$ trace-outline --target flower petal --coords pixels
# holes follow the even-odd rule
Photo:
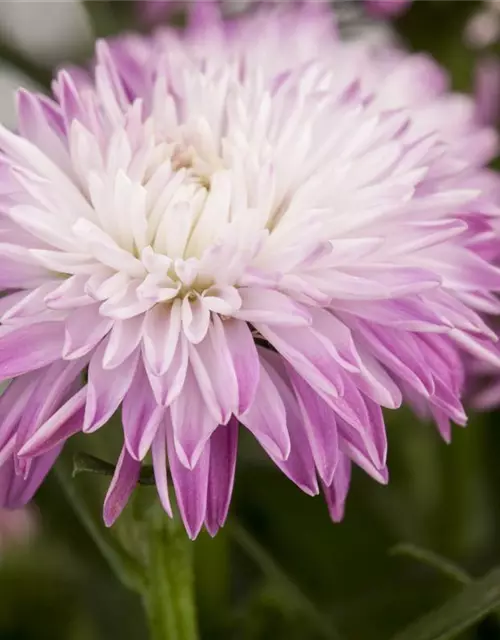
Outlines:
[[[122,512],[139,480],[141,464],[132,458],[125,447],[123,447],[104,501],[103,516],[104,522],[107,527],[111,527]]]
[[[224,524],[227,517],[233,488],[236,464],[238,437],[238,421],[233,417],[227,425],[219,426],[210,438],[210,463],[207,494],[207,505],[205,521],[205,527],[213,537]]]
[[[206,444],[201,454],[197,464],[193,469],[189,469],[181,462],[176,453],[177,449],[174,443],[172,429],[167,428],[167,439],[169,464],[176,495],[178,507],[189,536],[192,539],[196,538],[205,520],[207,505],[207,495],[210,461],[210,443]]]

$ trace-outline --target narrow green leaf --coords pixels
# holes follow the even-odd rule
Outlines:
[[[314,625],[317,632],[326,640],[342,640],[342,636],[329,621],[325,620],[321,613],[317,610],[316,606],[275,561],[261,544],[253,537],[251,533],[233,518],[229,522],[228,531],[233,539],[254,561],[268,578],[269,582],[281,588],[288,598],[292,602],[305,613]]]
[[[72,476],[75,477],[81,473],[94,473],[100,475],[113,476],[115,469],[114,465],[90,454],[79,452],[74,455],[73,460],[73,469]]]
[[[431,551],[410,543],[401,543],[392,548],[389,553],[392,555],[398,555],[410,557],[437,570],[444,575],[461,584],[466,585],[472,583],[472,578],[463,569],[447,559]]]
[[[55,475],[59,483],[75,513],[111,567],[124,584],[133,590],[139,590],[142,586],[143,578],[141,564],[123,546],[117,538],[104,525],[101,514],[102,506],[100,501],[84,482],[84,478],[75,479],[75,458],[82,461],[84,453],[71,456],[70,451],[65,451],[60,456],[54,468]],[[95,460],[102,462],[97,457]]]
[[[500,605],[500,568],[496,568],[481,579],[473,582],[462,589],[458,595],[450,599],[441,606],[421,618],[416,622],[394,636],[392,640],[446,640],[454,638],[459,634],[472,626],[497,609]]]
[[[73,478],[82,473],[91,473],[106,476],[113,476],[115,471],[115,465],[110,463],[90,454],[79,452],[74,455],[73,460]],[[144,465],[141,469],[139,480],[140,485],[150,486],[155,484],[153,467],[149,465]]]

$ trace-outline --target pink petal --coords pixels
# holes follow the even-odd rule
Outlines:
[[[171,506],[168,487],[167,460],[167,451],[166,434],[165,429],[161,427],[158,429],[152,443],[152,456],[154,473],[157,490],[163,507],[167,514],[171,517],[173,517],[172,507]]]
[[[229,319],[223,322],[223,328],[227,344],[231,357],[237,381],[238,393],[238,400],[237,413],[240,415],[246,412],[253,402],[255,397],[259,381],[260,364],[256,347],[251,332],[246,323],[241,321]]]
[[[177,448],[174,444],[172,430],[167,427],[168,458],[179,510],[189,536],[194,540],[200,531],[206,516],[207,504],[207,491],[209,478],[210,456],[210,444],[207,443],[194,469],[187,469],[179,459],[176,452]]]
[[[126,446],[131,456],[137,460],[142,460],[148,452],[157,432],[164,413],[164,408],[156,403],[151,387],[142,363],[139,363],[133,380],[123,400],[122,411],[122,419]]]
[[[185,384],[182,392],[172,403],[170,408],[173,431],[173,440],[178,458],[184,466],[190,469],[195,467],[211,435],[218,425],[217,421],[212,417],[208,411],[192,370],[188,369]]]
[[[319,476],[327,485],[331,484],[337,465],[339,456],[336,420],[334,411],[292,370],[290,376],[297,399],[308,440]]]
[[[192,300],[187,295],[182,302],[182,326],[185,335],[192,344],[197,344],[203,340],[208,330],[210,319],[210,311],[203,303],[199,296]]]
[[[233,313],[233,316],[252,323],[263,323],[275,325],[292,326],[305,326],[311,324],[311,319],[309,314],[305,308],[295,302],[286,295],[277,291],[269,289],[247,288],[240,288],[239,291],[242,301],[242,305],[240,310]]]
[[[87,397],[87,387],[84,387],[74,395],[63,405],[43,424],[34,433],[21,448],[18,454],[21,457],[37,456],[46,453],[52,448],[58,445],[72,435],[82,430],[85,404]]]
[[[63,357],[66,359],[72,359],[79,358],[91,351],[108,333],[113,325],[113,321],[109,318],[103,317],[99,311],[99,304],[76,309],[68,315],[65,324],[65,338],[63,350]]]
[[[104,501],[103,516],[104,522],[107,527],[111,527],[122,512],[139,480],[141,464],[132,458],[125,447],[123,447],[115,469],[115,472],[109,487]]]
[[[210,438],[210,465],[208,481],[207,502],[205,525],[210,534],[214,536],[220,528],[224,525],[228,512],[233,488],[236,465],[238,434],[238,421],[233,417],[228,424],[219,426]]]
[[[16,377],[30,371],[44,367],[61,358],[64,339],[64,335],[60,324],[56,322],[43,322],[20,328],[0,337],[0,379],[4,380],[10,378]]]
[[[188,340],[181,334],[171,363],[166,373],[160,376],[156,376],[150,372],[146,361],[145,364],[146,370],[153,392],[158,403],[164,406],[169,406],[181,393],[185,384],[187,371],[189,362],[188,351]]]
[[[143,336],[144,354],[148,368],[154,376],[160,376],[166,373],[173,359],[179,338],[181,327],[181,304],[179,300],[175,300],[172,305],[165,309],[162,305],[157,305],[147,313],[145,323]]]
[[[351,475],[351,461],[346,455],[340,454],[339,462],[337,468],[330,484],[325,484],[323,488],[329,512],[333,521],[339,522],[343,519],[345,502],[349,487]]]
[[[202,395],[209,410],[216,421],[221,424],[227,424],[231,414],[237,411],[238,399],[237,379],[233,367],[231,356],[226,341],[222,322],[218,316],[214,316],[213,321],[204,340],[195,346],[190,345],[190,362]]]
[[[105,343],[101,343],[92,356],[88,371],[88,390],[83,431],[87,433],[95,431],[110,419],[119,406],[132,383],[137,365],[139,353],[136,349],[119,368],[112,370],[103,369],[102,361],[106,346]]]
[[[0,506],[10,509],[17,509],[24,506],[31,500],[53,465],[60,452],[61,448],[57,447],[46,454],[35,459],[26,478],[15,473],[13,460],[0,469]]]
[[[284,404],[286,412],[287,427],[290,439],[290,453],[284,461],[268,452],[275,463],[299,488],[309,495],[317,495],[319,491],[316,475],[315,465],[308,436],[304,427],[303,420],[298,404],[292,390],[288,376],[279,356],[271,352],[262,355],[263,365],[276,387]]]
[[[256,438],[269,455],[277,459],[286,460],[290,453],[291,444],[287,426],[285,406],[279,392],[267,371],[261,363],[259,382],[255,399],[251,407],[240,417],[241,421]]]
[[[262,335],[294,368],[314,389],[328,396],[338,396],[342,391],[342,380],[337,363],[332,358],[317,335],[308,328],[302,327],[278,327],[271,329],[268,325],[256,324],[256,328]]]
[[[71,172],[69,154],[66,145],[63,143],[59,133],[52,126],[52,124],[47,117],[47,113],[39,97],[21,88],[17,95],[17,102],[19,129],[22,135],[33,143],[49,157],[60,167],[66,171]]]
[[[125,320],[118,320],[114,321],[107,343],[106,350],[103,357],[103,369],[114,369],[122,364],[135,350],[139,345],[142,336],[143,324],[144,320],[142,316],[138,316]]]

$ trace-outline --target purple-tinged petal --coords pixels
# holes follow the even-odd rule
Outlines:
[[[351,461],[346,455],[341,453],[335,473],[330,484],[324,484],[323,488],[330,516],[334,522],[339,522],[343,519],[346,499],[348,492],[351,476]]]
[[[467,333],[454,328],[449,334],[461,348],[467,351],[476,357],[489,363],[496,367],[500,367],[500,347],[495,343],[492,344],[489,340],[476,336]]]
[[[340,450],[374,479],[381,484],[387,484],[389,479],[388,470],[386,466],[379,468],[374,465],[360,450],[357,446],[347,439],[342,437],[340,440]]]
[[[0,397],[0,453],[7,446],[12,439],[16,441],[16,428],[29,401],[29,399],[36,387],[36,377],[32,374],[29,374],[12,380]]]
[[[449,444],[451,441],[451,423],[449,418],[447,414],[443,411],[431,405],[430,410],[440,433],[445,442]]]
[[[103,516],[104,522],[107,527],[111,527],[124,509],[132,493],[138,482],[140,474],[141,464],[132,458],[124,445],[119,457],[112,480],[110,484],[104,501]]]
[[[204,399],[199,389],[198,384],[192,370],[188,369],[182,394],[172,402],[170,409],[173,431],[173,439],[179,461],[189,469],[194,469],[211,435],[217,427],[218,423],[209,413]]]
[[[166,407],[172,404],[173,401],[181,394],[184,387],[189,363],[188,348],[188,342],[181,333],[171,364],[166,373],[161,376],[156,376],[150,372],[146,361],[145,366],[152,390],[158,403]]]
[[[191,344],[197,344],[203,340],[206,335],[209,327],[211,312],[203,303],[199,296],[192,300],[187,296],[183,300],[181,309],[182,327],[185,335]]]
[[[408,331],[429,332],[447,332],[451,326],[438,316],[426,305],[424,297],[413,296],[397,300],[355,301],[341,301],[335,300],[334,304],[335,308],[361,318],[386,326]]]
[[[67,70],[62,70],[58,73],[56,83],[56,90],[64,119],[66,127],[67,135],[69,135],[72,122],[77,119],[85,125],[87,123],[88,113],[85,109],[76,86],[70,74]]]
[[[21,375],[48,365],[61,357],[64,340],[64,336],[59,323],[51,322],[43,322],[22,327],[0,337],[0,379],[3,380]]]
[[[65,322],[65,338],[63,350],[63,357],[66,359],[72,359],[79,358],[90,352],[108,333],[113,325],[113,321],[109,318],[101,316],[99,312],[99,304],[76,309],[69,314]]]
[[[210,442],[207,443],[194,469],[187,469],[177,456],[172,430],[167,424],[168,457],[179,510],[189,536],[194,540],[200,531],[206,516],[207,504],[207,495],[210,461]]]
[[[353,373],[343,377],[344,387],[348,378],[353,382],[363,394],[382,406],[392,409],[396,409],[400,407],[403,401],[401,390],[392,377],[380,363],[371,354],[369,349],[358,343],[358,349],[361,365],[361,374]]]
[[[143,324],[144,320],[140,315],[126,320],[120,320],[114,321],[107,343],[106,349],[103,358],[103,369],[114,369],[122,364],[138,347],[142,337]]]
[[[334,412],[302,378],[292,370],[290,376],[297,399],[307,436],[318,474],[325,484],[330,485],[337,466],[339,455],[336,416]]]
[[[233,316],[252,323],[264,323],[272,325],[295,326],[308,326],[311,322],[311,318],[306,308],[298,304],[284,294],[274,290],[269,289],[247,288],[240,288],[239,291],[242,301],[242,305],[240,310],[233,313]]]
[[[0,468],[0,506],[4,508],[15,509],[22,507],[30,501],[52,467],[61,450],[61,447],[56,447],[45,454],[35,459],[32,464],[27,477],[16,475],[15,468],[14,459],[12,458]]]
[[[228,319],[222,323],[227,345],[229,349],[235,374],[237,379],[238,393],[238,399],[237,414],[240,415],[246,412],[254,401],[259,381],[260,365],[257,350],[250,330],[245,322],[231,319]]]
[[[164,408],[156,403],[151,387],[142,363],[139,363],[133,380],[123,400],[122,411],[122,419],[126,446],[131,456],[137,460],[142,460],[147,454],[160,425],[164,412]]]
[[[262,363],[277,389],[284,404],[286,413],[287,427],[290,439],[290,452],[285,460],[276,457],[269,452],[270,457],[281,470],[288,477],[303,491],[309,495],[317,495],[319,491],[314,460],[308,436],[304,427],[302,416],[285,369],[281,360],[277,354],[261,349]]]
[[[44,370],[36,373],[36,385],[32,385],[32,393],[28,404],[16,429],[16,440],[18,448],[26,442],[65,402],[77,393],[80,386],[79,376],[88,362],[87,357],[76,361],[67,362],[63,361],[55,362]]]
[[[342,380],[339,371],[339,367],[325,348],[321,340],[308,328],[296,327],[292,328],[280,327],[273,329],[266,325],[256,324],[256,328],[262,335],[294,368],[314,389],[328,396],[338,396],[342,391]]]
[[[494,125],[498,124],[500,117],[500,59],[496,56],[488,56],[479,60],[476,66],[474,76],[474,84],[476,103],[476,116],[481,123],[485,125]]]
[[[62,141],[60,132],[53,128],[52,123],[47,116],[47,112],[44,108],[39,97],[21,88],[17,94],[17,108],[19,123],[19,129],[22,135],[33,143],[40,149],[60,167],[66,171],[71,172],[70,160],[67,147]]]
[[[179,300],[175,300],[171,306],[165,309],[162,305],[157,305],[147,312],[144,327],[143,337],[144,351],[144,355],[148,368],[154,376],[160,376],[166,373],[174,357],[181,329],[181,304]]]
[[[63,405],[43,424],[39,427],[31,437],[29,437],[19,451],[18,456],[24,457],[38,456],[47,452],[52,448],[58,445],[72,435],[82,430],[84,413],[84,409],[87,397],[87,387],[83,387]]]
[[[238,395],[237,382],[230,353],[226,341],[222,321],[215,315],[204,340],[195,346],[189,345],[190,363],[201,393],[210,412],[216,421],[220,424],[227,424],[232,414],[238,410]]]
[[[285,406],[279,392],[266,369],[261,362],[258,387],[254,402],[248,410],[240,417],[240,421],[255,437],[270,456],[277,459],[286,460],[290,454],[291,443],[287,427],[286,412]]]
[[[164,426],[162,424],[157,431],[152,444],[152,457],[155,481],[161,503],[168,516],[173,517],[172,507],[171,506],[168,485],[167,460],[167,438]]]
[[[236,465],[239,422],[233,417],[228,424],[219,426],[210,438],[210,466],[208,479],[207,502],[205,525],[210,534],[214,536],[220,528],[224,525],[228,512],[233,488]]]
[[[435,387],[431,372],[414,338],[411,333],[392,330],[389,335],[380,327],[373,323],[360,322],[358,328],[364,339],[365,347],[371,351],[392,373],[401,378],[416,389],[420,393],[426,395],[433,394]]]
[[[93,352],[88,371],[88,390],[83,431],[87,433],[95,431],[110,419],[119,406],[131,385],[136,370],[139,357],[138,349],[128,357],[117,370],[107,370],[103,368],[102,361],[106,346],[104,342]]]

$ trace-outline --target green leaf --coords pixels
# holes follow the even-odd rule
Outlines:
[[[398,555],[410,557],[439,571],[453,580],[463,585],[471,584],[472,579],[463,569],[447,559],[431,551],[410,543],[402,543],[397,545],[390,550],[390,555]]]
[[[113,476],[115,471],[115,465],[101,459],[96,456],[82,452],[77,452],[73,458],[73,478],[82,473],[92,473],[105,476]],[[144,465],[141,469],[139,480],[140,485],[150,486],[155,485],[154,472],[152,465]]]
[[[270,582],[280,587],[286,595],[287,600],[306,614],[320,636],[326,640],[341,640],[341,635],[329,621],[325,620],[314,604],[286,574],[270,555],[248,531],[232,517],[229,524],[229,533],[233,539],[255,562],[266,576]]]
[[[73,455],[73,470],[72,475],[74,479],[79,473],[94,473],[100,475],[113,476],[115,469],[114,465],[90,454],[80,452]]]
[[[426,615],[393,637],[393,640],[446,640],[457,637],[458,634],[466,630],[500,607],[500,568],[496,568],[481,579],[474,582],[467,586],[456,596],[448,600],[445,604]]]
[[[54,468],[55,474],[68,500],[77,516],[98,547],[101,552],[122,582],[134,590],[139,590],[142,580],[142,573],[140,563],[127,550],[120,541],[104,524],[102,520],[102,498],[83,477],[75,477],[75,458],[79,459],[81,464],[83,459],[82,454],[72,454],[70,445],[74,443],[69,443],[59,458]],[[97,466],[103,462],[94,457],[93,465]]]

